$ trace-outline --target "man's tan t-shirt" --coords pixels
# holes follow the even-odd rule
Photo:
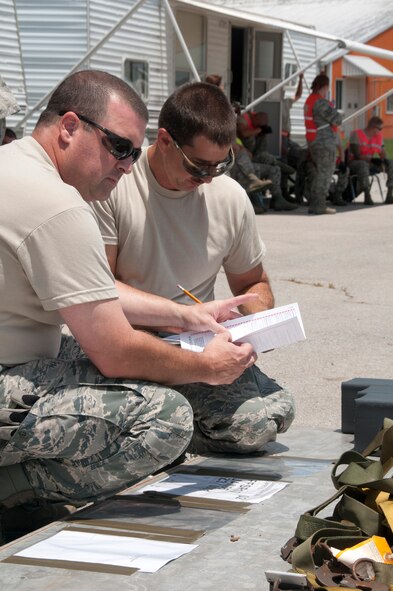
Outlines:
[[[91,210],[76,189],[64,183],[47,154],[33,138],[26,137],[0,148],[0,209],[1,213],[0,234],[0,364],[11,365],[22,363],[35,359],[56,357],[59,351],[61,318],[58,309],[81,303],[118,297],[113,278],[108,266],[101,236]]]
[[[193,292],[201,301],[208,301],[214,298],[214,283],[222,266],[230,273],[243,274],[261,263],[265,253],[265,247],[258,233],[253,208],[246,193],[237,182],[225,175],[214,179],[210,184],[203,184],[191,192],[169,190],[160,186],[153,175],[148,163],[146,149],[132,171],[133,173],[122,178],[108,200],[91,204],[97,216],[105,244],[118,246],[117,277],[123,282],[145,291],[163,296],[182,303],[191,304],[190,300],[177,289],[177,283]]]

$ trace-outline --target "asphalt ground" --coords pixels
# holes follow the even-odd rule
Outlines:
[[[260,355],[257,362],[262,371],[293,392],[297,410],[294,425],[320,427],[336,430],[341,429],[341,383],[354,377],[393,378],[393,205],[383,204],[377,186],[373,192],[374,206],[364,206],[362,195],[347,207],[338,207],[335,215],[309,215],[305,205],[292,212],[270,212],[257,216],[258,229],[268,249],[264,264],[270,279],[277,306],[298,302],[306,333],[306,341]],[[223,270],[217,281],[216,298],[230,294]]]

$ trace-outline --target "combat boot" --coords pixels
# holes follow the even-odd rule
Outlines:
[[[276,194],[272,195],[271,206],[272,207],[277,211],[288,211],[293,210],[298,208],[297,204],[291,203],[285,200],[281,193],[274,193]]]
[[[391,204],[393,203],[393,187],[388,187],[387,192],[386,198],[384,203]]]
[[[370,191],[369,190],[365,190],[364,195],[364,204],[367,205],[374,205],[374,203],[371,197]]]
[[[347,202],[342,198],[341,194],[337,193],[338,194],[333,194],[333,195],[330,199],[330,201],[333,205],[338,206],[347,206]]]
[[[20,464],[0,467],[0,507],[10,508],[25,503],[37,497],[29,481],[28,480],[23,468]]]

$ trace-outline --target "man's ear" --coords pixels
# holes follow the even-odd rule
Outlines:
[[[71,111],[67,111],[61,118],[59,123],[61,139],[66,143],[70,141],[75,132],[81,124],[79,119],[76,114]]]
[[[173,141],[173,140],[168,132],[165,128],[159,128],[157,134],[157,140],[156,140],[158,145],[162,151],[166,151]]]

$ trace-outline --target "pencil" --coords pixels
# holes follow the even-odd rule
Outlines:
[[[195,302],[201,304],[202,302],[195,296],[190,292],[181,286],[182,285],[177,284],[177,287],[185,294],[189,297]]]

